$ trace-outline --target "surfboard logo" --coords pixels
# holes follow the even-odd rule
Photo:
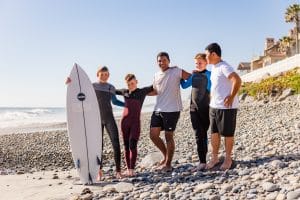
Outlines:
[[[86,97],[84,93],[80,93],[77,95],[77,99],[80,101],[84,101],[86,98]]]

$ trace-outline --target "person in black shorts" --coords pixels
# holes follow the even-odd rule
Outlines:
[[[232,153],[234,142],[234,135],[236,124],[236,118],[238,106],[238,101],[237,94],[239,89],[241,85],[241,80],[239,76],[230,65],[225,62],[221,59],[221,50],[220,46],[216,43],[212,43],[206,47],[206,56],[208,64],[212,64],[211,76],[211,80],[212,86],[211,86],[210,117],[210,126],[212,135],[211,136],[212,151],[211,158],[206,168],[209,169],[213,168],[219,161],[218,155],[219,151],[221,136],[224,136],[225,142],[225,152],[226,152],[224,161],[221,166],[220,170],[226,170],[231,168],[232,164]]]
[[[124,89],[116,90],[116,94],[124,96],[125,100],[125,105],[123,114],[121,122],[121,127],[124,145],[126,150],[124,151],[127,168],[127,176],[134,176],[135,174],[134,170],[137,158],[137,145],[140,135],[140,115],[143,103],[145,99],[146,95],[151,95],[153,92],[153,85],[147,87],[141,88],[137,88],[137,84],[138,82],[134,74],[127,74],[125,78],[126,83],[129,89]]]
[[[158,169],[166,172],[172,170],[171,164],[173,157],[175,149],[174,133],[182,108],[182,104],[180,90],[180,80],[182,79],[186,80],[191,74],[177,67],[170,67],[170,59],[168,53],[164,52],[160,52],[157,56],[157,62],[160,68],[160,70],[155,74],[154,79],[153,87],[157,94],[156,103],[153,113],[151,117],[150,130],[150,137],[152,141],[163,154],[163,159],[160,163]],[[165,132],[166,145],[160,137],[160,132],[164,130]]]

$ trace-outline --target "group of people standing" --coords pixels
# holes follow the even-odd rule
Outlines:
[[[150,127],[150,138],[163,155],[163,159],[156,168],[166,172],[172,170],[172,160],[175,150],[174,133],[182,108],[182,103],[180,91],[180,87],[184,89],[191,86],[190,118],[195,135],[199,160],[199,164],[193,171],[200,170],[211,169],[219,163],[219,151],[221,136],[225,137],[225,159],[221,166],[221,170],[225,170],[230,168],[232,164],[232,151],[234,143],[234,136],[238,104],[237,93],[241,84],[241,79],[231,66],[221,59],[221,47],[216,43],[212,43],[207,46],[204,53],[197,54],[194,59],[196,67],[191,74],[178,67],[171,67],[169,54],[165,52],[160,52],[157,56],[157,62],[160,69],[154,76],[153,84],[147,87],[139,88],[137,86],[138,82],[134,74],[127,74],[125,78],[127,89],[117,89],[108,82],[109,75],[109,71],[107,67],[101,67],[97,72],[98,81],[93,84],[97,97],[99,105],[102,124],[102,129],[106,129],[112,144],[114,153],[114,158],[116,166],[116,177],[121,179],[121,155],[118,130],[113,114],[112,104],[124,107],[121,123],[121,130],[123,138],[125,159],[127,168],[125,176],[135,176],[134,170],[137,158],[137,146],[140,134],[140,114],[143,103],[146,96],[157,95],[156,102],[151,118]],[[212,151],[210,160],[207,164],[206,157],[208,150],[208,138],[207,133],[210,127]],[[161,139],[160,135],[161,131],[165,131],[165,142]],[[118,100],[115,95],[122,95],[124,98],[124,102]],[[103,176],[101,168],[99,171],[99,180]],[[206,70],[208,64],[212,65],[211,71]],[[72,80],[68,79],[67,84]]]

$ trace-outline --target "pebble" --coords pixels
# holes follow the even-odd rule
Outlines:
[[[188,109],[189,103],[186,103],[177,126],[174,136],[176,147],[172,165],[174,169],[171,173],[159,173],[153,168],[162,160],[162,155],[149,138],[149,121],[152,113],[143,114],[141,122],[141,135],[138,145],[138,157],[136,169],[137,176],[120,180],[113,179],[110,175],[114,173],[114,166],[113,153],[108,135],[104,134],[103,168],[106,176],[100,191],[94,187],[90,187],[86,192],[81,194],[78,198],[90,198],[94,200],[103,199],[122,199],[126,200],[133,199],[210,199],[214,200],[245,199],[263,199],[288,200],[300,198],[300,156],[294,153],[299,151],[300,141],[298,132],[300,125],[300,104],[295,104],[295,97],[291,96],[280,102],[270,101],[265,104],[246,97],[247,103],[242,102],[238,114],[235,141],[236,143],[233,154],[235,162],[234,168],[225,172],[217,170],[219,169],[200,172],[188,171],[198,164],[199,160],[196,150],[196,144]],[[43,170],[52,170],[53,173],[74,168],[74,166],[69,147],[66,131],[51,131],[38,133],[6,135],[0,135],[0,175],[33,172]],[[52,174],[52,179],[64,179],[64,181],[70,181],[75,178],[68,174],[60,177],[56,174]],[[222,160],[224,154],[224,145],[222,139],[220,154]],[[210,146],[207,157],[209,161],[211,151]],[[34,177],[39,180],[46,177]],[[124,159],[122,159],[122,166],[125,166]],[[160,138],[164,139],[163,131]],[[208,134],[208,142],[210,142],[210,135]],[[74,188],[68,186],[69,190]]]

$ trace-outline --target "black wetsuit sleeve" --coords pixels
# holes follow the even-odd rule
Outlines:
[[[145,96],[154,90],[153,87],[153,85],[147,87],[145,87],[141,89],[144,96]]]
[[[116,89],[115,92],[116,95],[120,95],[124,96],[127,90],[125,89]]]

